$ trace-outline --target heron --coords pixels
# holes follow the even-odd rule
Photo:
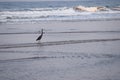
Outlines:
[[[36,41],[40,41],[43,35],[43,29],[41,29],[41,34],[40,35],[36,40]]]

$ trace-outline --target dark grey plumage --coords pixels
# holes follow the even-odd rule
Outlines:
[[[43,29],[41,29],[41,35],[35,40],[38,41],[39,40],[40,41],[43,35]]]

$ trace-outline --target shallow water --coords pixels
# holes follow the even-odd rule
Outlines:
[[[54,80],[52,79],[59,80],[97,80],[119,80],[120,78],[120,68],[119,70],[120,64],[120,36],[119,38],[120,32],[119,21],[101,21],[81,22],[77,21],[79,22],[41,22],[41,24],[1,24],[0,27],[0,79],[5,80]],[[39,32],[43,27],[44,31],[43,38],[42,37],[41,43],[39,43],[35,41],[38,36],[39,36]]]
[[[102,80],[106,79],[107,80],[111,79],[112,80],[119,80],[120,70],[119,71],[120,63],[120,56],[119,51],[120,41],[111,42],[87,43],[78,44],[74,44],[53,46],[37,47],[17,48],[2,49],[0,52],[1,57],[0,64],[1,64],[0,67],[1,72],[0,73],[0,78],[5,80],[9,80],[13,79],[18,80],[31,80],[35,79],[40,80],[38,79],[49,80],[57,79],[60,80],[60,79],[67,80],[76,80],[81,79],[86,80],[96,80],[94,79]]]

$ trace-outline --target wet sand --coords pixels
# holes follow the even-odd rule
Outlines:
[[[64,22],[54,21],[52,22],[41,22],[37,24],[32,24],[28,23],[24,24],[0,24],[0,79],[3,80],[119,80],[120,78],[120,68],[119,70],[120,64],[120,36],[119,38],[120,32],[120,21],[87,21],[79,22],[81,21],[69,22]],[[36,42],[36,38],[40,35],[39,34],[42,27],[44,31],[43,37],[40,43]]]

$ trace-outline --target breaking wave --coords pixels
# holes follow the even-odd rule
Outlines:
[[[33,8],[21,10],[4,10],[0,11],[0,23],[15,22],[36,22],[48,20],[83,20],[98,19],[110,19],[108,18],[112,19],[115,18],[120,19],[120,7],[109,8],[105,7],[90,7],[80,6],[76,6],[71,8],[69,7],[53,8]]]
[[[82,11],[93,12],[102,11],[106,11],[110,10],[105,7],[87,7],[81,6],[77,6],[73,8],[75,9],[73,10]]]

